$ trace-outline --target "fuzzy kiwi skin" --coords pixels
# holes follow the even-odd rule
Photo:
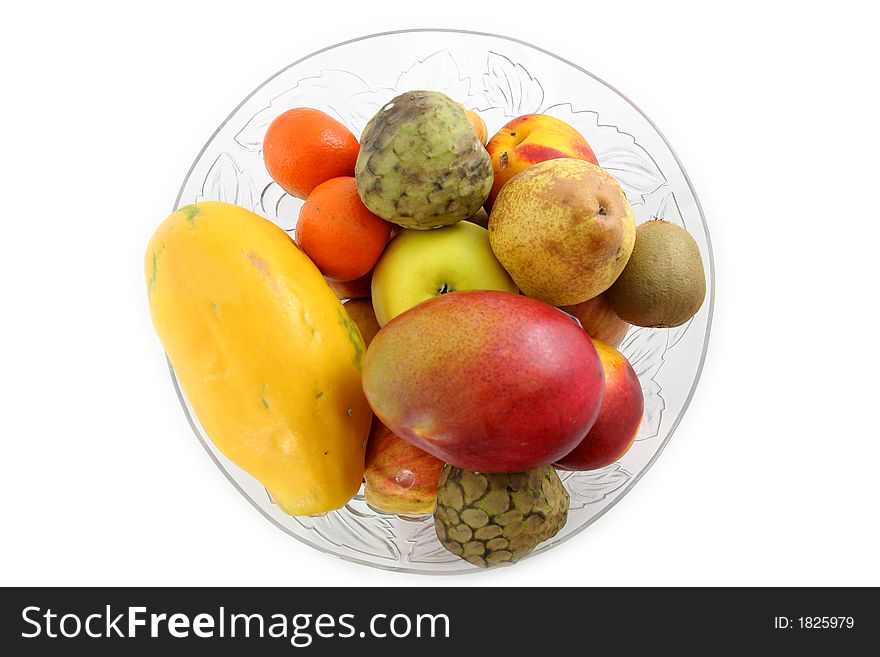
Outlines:
[[[670,328],[682,325],[693,317],[701,307],[706,293],[705,274],[699,248],[695,240],[684,228],[659,218],[637,226],[634,249],[624,270],[606,294],[609,303],[619,317],[636,326],[656,328]]]

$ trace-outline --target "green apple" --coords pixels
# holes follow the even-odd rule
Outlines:
[[[371,285],[373,307],[380,327],[409,308],[435,296],[457,290],[490,290],[518,292],[517,287],[493,254],[486,229],[465,220],[452,225],[431,230],[404,229],[392,240],[375,266]]]

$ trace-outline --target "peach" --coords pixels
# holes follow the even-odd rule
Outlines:
[[[635,440],[644,412],[644,398],[638,378],[628,360],[616,349],[598,340],[593,340],[601,361],[605,377],[605,394],[598,418],[578,446],[555,464],[558,468],[568,470],[594,470],[614,463],[627,452]]]
[[[563,306],[561,309],[577,318],[588,335],[595,340],[599,340],[615,348],[621,343],[631,325],[619,317],[612,308],[604,292],[596,297],[572,306]]]
[[[366,449],[365,486],[365,497],[368,504],[379,511],[402,514],[428,514],[434,511],[440,474],[445,463],[400,438],[378,420],[374,419]]]
[[[494,181],[486,206],[489,210],[501,188],[513,176],[537,163],[558,158],[571,158],[583,160],[598,165],[598,161],[586,139],[572,126],[552,116],[539,114],[527,114],[511,120],[496,133],[486,146],[493,163]]]

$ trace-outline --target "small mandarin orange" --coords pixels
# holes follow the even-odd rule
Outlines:
[[[354,135],[341,123],[325,113],[311,108],[295,108],[287,111],[277,117],[270,125],[264,138],[263,151],[264,162],[271,177],[288,193],[300,199],[306,199],[315,187],[328,180],[342,176],[353,176],[360,145]]]
[[[367,274],[374,266],[387,244],[391,228],[391,224],[369,211],[359,197],[355,177],[338,177],[320,184],[312,192],[301,209],[295,232],[296,242],[318,267],[324,276],[337,281],[351,281]]]

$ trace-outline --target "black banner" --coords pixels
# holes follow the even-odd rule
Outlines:
[[[880,609],[872,589],[713,589],[687,588],[661,589],[511,588],[470,587],[466,588],[404,588],[170,589],[160,588],[2,589],[0,646],[15,649],[4,654],[61,655],[72,649],[94,656],[127,654],[127,650],[145,648],[170,656],[204,649],[219,654],[282,655],[286,654],[337,655],[360,649],[387,655],[481,654],[528,655],[529,651],[577,650],[589,655],[600,649],[625,654],[649,647],[715,654],[718,650],[797,649],[808,654],[854,654],[855,646],[877,645]]]

